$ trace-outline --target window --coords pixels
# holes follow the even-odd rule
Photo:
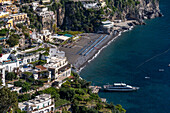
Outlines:
[[[27,61],[29,64],[30,60],[30,59],[28,59]]]

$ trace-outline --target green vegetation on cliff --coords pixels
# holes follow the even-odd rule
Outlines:
[[[17,94],[15,92],[11,92],[8,88],[4,87],[2,88],[0,88],[0,113],[6,113],[10,111],[7,111],[11,109],[9,108],[13,108],[14,111],[17,111],[18,107],[18,105]]]
[[[72,73],[72,79],[68,78],[66,82],[64,83],[60,89],[57,89],[54,87],[49,88],[42,91],[37,91],[35,94],[31,95],[27,94],[23,95],[20,95],[18,98],[20,102],[23,101],[27,101],[27,100],[35,98],[36,95],[39,95],[44,93],[49,94],[51,94],[52,98],[54,98],[55,102],[55,107],[57,108],[61,106],[66,104],[71,105],[72,112],[75,113],[97,113],[101,112],[106,113],[125,113],[126,111],[127,110],[123,109],[121,105],[114,105],[111,103],[109,104],[105,102],[102,102],[100,96],[99,98],[98,94],[93,94],[91,90],[89,87],[91,83],[79,78],[79,75],[75,74],[77,73]]]
[[[103,10],[102,9],[98,10],[90,9],[87,10],[83,7],[81,2],[67,2],[67,4],[65,4],[65,16],[66,16],[64,20],[63,25],[61,27],[65,30],[71,29],[72,30],[77,31],[94,32],[98,29],[97,28],[101,25],[101,15],[103,12]]]

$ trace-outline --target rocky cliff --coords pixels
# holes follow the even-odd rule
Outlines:
[[[162,16],[161,12],[160,14],[159,4],[159,0],[123,0],[125,1],[121,0],[115,0],[114,3],[111,3],[112,5],[115,9],[114,14],[109,16],[110,19],[112,20],[117,19],[126,20],[133,19],[141,21],[145,19],[151,19],[153,18]]]
[[[153,18],[162,16],[161,12],[160,14],[159,4],[159,0],[105,0],[107,7],[100,9],[100,11],[96,12],[95,11],[91,12],[88,10],[84,9],[81,3],[69,2],[65,2],[63,7],[58,8],[58,14],[57,18],[58,26],[62,26],[62,28],[70,29],[75,30],[83,30],[91,32],[91,31],[95,31],[93,23],[96,22],[95,25],[98,23],[95,21],[93,21],[91,20],[92,16],[96,16],[95,12],[96,13],[102,13],[99,15],[103,15],[101,17],[97,15],[99,17],[93,19],[93,20],[96,19],[100,20],[98,22],[101,22],[101,19],[105,18],[106,19],[112,20],[112,21],[116,19],[126,20],[130,20],[132,19],[137,20],[142,23],[144,19],[151,19]],[[90,27],[90,29],[86,30],[88,28],[82,29],[82,27]],[[83,24],[87,24],[89,26],[87,26]],[[73,27],[75,28],[76,26],[76,29],[72,29]],[[87,21],[84,20],[86,19]],[[104,11],[104,15],[103,13]]]

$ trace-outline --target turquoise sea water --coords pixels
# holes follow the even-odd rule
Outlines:
[[[80,76],[85,79],[92,82],[96,85],[103,85],[107,83],[120,82],[124,82],[131,85],[140,87],[140,89],[136,92],[123,93],[117,92],[100,92],[99,96],[107,99],[108,102],[112,102],[115,104],[121,104],[127,111],[127,113],[170,113],[169,109],[170,107],[170,67],[167,65],[170,64],[170,9],[168,8],[170,4],[169,0],[160,0],[160,8],[165,17],[163,17],[150,20],[146,20],[147,25],[143,26],[137,26],[131,31],[124,33],[115,41],[110,44],[107,48],[103,49],[96,59],[95,59],[90,63],[81,71]],[[164,69],[164,72],[159,72],[158,69]],[[150,79],[145,79],[146,75],[150,77]]]

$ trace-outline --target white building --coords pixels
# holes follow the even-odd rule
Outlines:
[[[19,62],[13,54],[5,54],[0,58],[1,66],[3,66],[5,70],[5,71],[12,72],[15,68],[19,67]]]
[[[42,3],[50,3],[50,0],[42,0]]]
[[[31,38],[35,40],[39,43],[44,43],[42,42],[44,41],[39,38],[38,37],[36,33],[37,32],[33,32],[30,36]]]
[[[69,39],[70,39],[70,37],[62,35],[63,36],[58,35],[54,35],[50,37],[52,38],[52,39],[59,43],[61,43]]]
[[[114,22],[112,22],[108,20],[107,21],[103,21],[102,24],[104,28],[112,28],[114,26]]]
[[[88,9],[95,8],[99,8],[98,3],[83,3],[84,8]]]
[[[2,64],[2,66],[6,69],[4,70],[10,72],[14,71],[15,68],[19,67],[19,61],[15,60],[16,61],[8,60],[7,61],[3,61]]]
[[[37,8],[37,11],[44,12],[44,11],[48,11],[48,8],[44,6],[41,6]]]
[[[47,18],[52,16],[54,20],[55,16],[53,11],[41,11],[43,12],[39,12],[38,15],[44,18]]]
[[[38,8],[39,2],[32,2],[33,11],[34,10],[36,10],[37,6]]]
[[[11,5],[12,4],[11,0],[4,0],[0,3],[3,5],[3,4],[7,4]]]
[[[64,51],[60,51],[56,48],[50,48],[49,53],[50,57],[57,57],[64,58],[65,56],[65,52]]]
[[[0,56],[0,62],[4,62],[2,61],[7,60],[10,55],[10,53],[6,53],[8,54],[3,54],[1,58]]]
[[[47,58],[47,64],[44,65],[44,67],[48,68],[48,69],[51,73],[51,78],[53,79],[66,78],[70,76],[71,74],[71,67],[67,60],[65,56],[65,52],[61,51],[60,51],[56,48],[50,48],[49,53],[49,58]]]
[[[45,41],[50,41],[51,42],[52,41],[51,36],[51,32],[48,30],[43,30],[42,29],[41,34],[37,34],[38,39]]]
[[[21,92],[22,87],[15,87],[14,85],[10,84],[8,84],[7,87],[12,91],[19,93]]]
[[[28,54],[18,54],[17,58],[18,57],[19,64],[21,65],[25,65],[31,62],[35,62],[35,61],[39,60],[39,55],[40,57],[39,53],[32,53]]]
[[[23,111],[27,111],[27,113],[45,113],[54,112],[55,108],[55,104],[54,99],[51,98],[51,95],[47,94],[42,94],[38,96],[36,96],[36,98],[31,100],[19,103],[18,102],[18,107]]]
[[[5,12],[1,11],[0,14],[0,18],[2,18],[9,15],[9,12]]]
[[[47,64],[44,65],[44,67],[48,68],[49,72],[50,70],[51,72],[52,79],[57,79],[63,77],[67,78],[68,77],[70,76],[71,72],[71,66],[69,65],[67,60],[66,57],[64,58],[50,57],[52,58],[47,59]]]

